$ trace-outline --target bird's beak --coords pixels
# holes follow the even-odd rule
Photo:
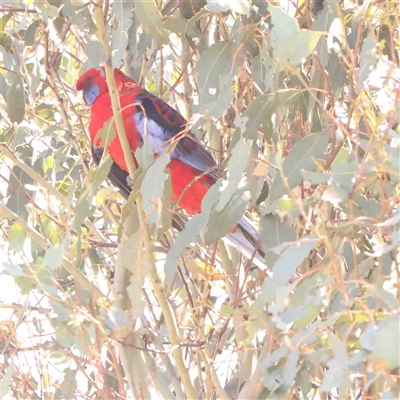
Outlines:
[[[82,105],[86,105],[86,103],[83,96],[83,90],[79,90],[77,93],[76,98],[77,102],[81,104]]]

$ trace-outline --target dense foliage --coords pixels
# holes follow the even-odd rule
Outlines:
[[[399,3],[387,1],[307,1],[272,3],[262,0],[133,0],[129,1],[71,0],[3,0],[0,6],[1,162],[0,166],[1,218],[1,390],[12,398],[120,398],[323,399],[399,399],[399,267],[400,215],[399,206],[400,161],[399,130]],[[102,63],[118,67],[180,111],[189,120],[197,137],[209,146],[220,166],[221,182],[204,198],[203,213],[190,219],[182,233],[171,228],[171,212],[188,217],[168,201],[170,189],[165,159],[145,155],[140,186],[126,202],[107,181],[108,160],[96,167],[92,164],[87,131],[89,109],[79,103],[74,84],[81,73]],[[217,240],[231,230],[246,205],[259,225],[268,272],[252,267],[236,250]]]

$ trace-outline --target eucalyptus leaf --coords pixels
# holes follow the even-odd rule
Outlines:
[[[386,370],[391,370],[400,366],[400,353],[399,336],[400,327],[398,315],[392,315],[379,322],[375,337],[375,341],[370,358],[373,362],[382,364]]]
[[[19,74],[17,74],[13,82],[6,95],[7,99],[6,107],[6,111],[11,122],[15,122],[19,124],[19,123],[23,121],[25,113],[25,96],[24,92],[22,76]]]
[[[107,60],[103,47],[99,42],[94,40],[95,41],[90,41],[86,44],[85,51],[86,54],[91,64],[91,66],[97,68],[103,63]]]
[[[6,102],[7,100],[7,93],[9,90],[9,86],[6,81],[3,74],[1,72],[0,75],[0,93],[3,97]]]
[[[274,94],[268,94],[256,97],[250,104],[247,110],[243,113],[243,117],[247,118],[245,137],[249,139],[255,139],[257,138],[259,127],[268,126],[268,122],[270,122],[273,113],[276,112],[279,107],[287,108],[296,101],[297,96],[300,94],[300,90],[292,89],[280,91]]]
[[[269,8],[271,13],[273,25],[271,32],[271,40],[275,59],[292,66],[297,66],[301,63],[302,59],[308,57],[315,48],[319,40],[326,33],[306,30],[299,30],[296,21],[286,13],[279,7],[270,6]]]
[[[15,264],[10,263],[2,262],[1,266],[2,270],[7,272],[9,275],[14,276],[24,276],[25,274],[22,268],[19,266]]]
[[[62,265],[63,259],[63,251],[62,247],[58,246],[54,246],[49,248],[46,252],[44,259],[44,264],[52,269],[55,269]]]
[[[252,146],[252,141],[241,138],[236,144],[232,151],[232,155],[229,161],[228,172],[227,186],[224,187],[220,194],[218,202],[216,206],[217,211],[221,210],[225,207],[239,187],[240,184],[243,178],[243,174],[247,168],[250,150]]]
[[[328,132],[321,132],[316,134],[308,135],[295,144],[288,156],[284,159],[281,172],[275,176],[275,178],[270,189],[270,195],[267,202],[271,204],[287,193],[286,183],[289,189],[292,189],[298,185],[302,180],[302,170],[305,169],[311,171],[317,168],[317,159],[324,159],[330,136]]]
[[[345,344],[337,337],[331,334],[330,338],[334,357],[328,362],[329,368],[325,375],[320,387],[320,391],[328,391],[338,387],[342,386],[344,382],[349,382],[349,369],[348,371],[349,360],[346,349]]]
[[[250,193],[244,188],[238,188],[229,201],[222,210],[211,210],[209,221],[205,230],[204,237],[206,243],[211,244],[213,240],[224,236],[233,230],[241,217],[242,217],[246,210],[250,200]]]
[[[154,0],[136,0],[134,4],[135,8],[134,9],[136,16],[143,26],[144,30],[155,39],[156,39],[159,44],[167,44],[169,41],[169,35],[168,31],[164,28],[162,15],[156,4]]]
[[[202,56],[196,66],[194,71],[198,74],[199,93],[200,91],[199,100],[200,110],[203,108],[210,108],[210,104],[213,104],[218,101],[221,94],[225,92],[228,93],[231,85],[231,76],[234,70],[233,67],[233,52],[231,44],[228,42],[220,42],[213,45],[208,49],[203,52]],[[233,95],[231,92],[229,96]]]
[[[119,67],[122,59],[126,50],[128,42],[128,29],[132,22],[133,12],[132,14],[133,4],[130,2],[121,1],[117,1],[112,3],[111,7],[114,15],[118,22],[117,26],[113,29],[112,33],[112,37],[113,59],[112,58],[113,67]]]
[[[164,267],[165,273],[165,279],[168,285],[172,280],[172,278],[176,270],[179,258],[184,249],[192,242],[194,242],[200,233],[202,229],[206,226],[208,220],[208,216],[204,213],[194,217],[185,224],[185,229],[176,236],[175,241],[172,245],[167,255]]]
[[[37,30],[39,26],[39,22],[40,21],[36,20],[32,22],[25,32],[24,37],[25,45],[28,46],[32,46],[35,42],[35,35]]]
[[[164,191],[164,183],[168,177],[166,170],[167,165],[170,161],[170,157],[166,152],[159,157],[155,161],[146,172],[140,190],[143,200],[143,209],[147,217],[156,211],[158,206],[157,203],[158,199],[162,199]]]
[[[15,365],[13,361],[11,361],[11,362],[5,370],[3,377],[0,380],[0,392],[3,399],[3,394],[5,397],[9,391],[10,386],[15,370]]]
[[[267,214],[261,218],[261,240],[264,251],[273,250],[271,249],[278,248],[282,249],[282,245],[294,241],[296,237],[296,233],[294,229],[287,223],[281,220],[280,216],[269,214]]]
[[[26,236],[26,234],[22,228],[21,224],[15,223],[10,227],[8,234],[8,240],[10,247],[10,249],[17,251],[22,251],[23,249],[24,244]]]
[[[55,397],[68,399],[69,398],[73,398],[77,387],[77,377],[76,370],[70,369],[72,368],[67,368],[67,369],[63,371],[63,379],[61,383],[57,389],[59,392],[57,396],[57,393]]]
[[[209,11],[216,13],[230,11],[245,15],[249,15],[250,11],[250,5],[248,0],[238,0],[234,1],[226,0],[207,0],[207,7]]]
[[[125,235],[121,240],[118,250],[118,254],[117,265],[130,271],[130,283],[126,288],[130,301],[130,309],[134,316],[138,316],[143,312],[144,304],[142,298],[142,287],[146,276],[151,266],[147,260],[149,260],[144,250],[143,237],[142,232],[139,230],[128,238]]]
[[[82,198],[78,203],[75,209],[75,214],[73,223],[76,229],[79,230],[85,219],[90,216],[93,215],[94,209],[85,198]]]
[[[281,288],[286,285],[295,272],[297,268],[315,247],[317,242],[317,237],[314,235],[310,235],[303,237],[296,242],[286,247],[279,258],[277,259],[272,268],[273,276],[268,278],[264,283],[261,289],[261,296],[256,300],[260,303],[268,302],[269,303],[277,299],[279,295],[279,291],[286,291]]]

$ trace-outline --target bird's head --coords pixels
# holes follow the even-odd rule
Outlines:
[[[107,83],[105,77],[104,70],[100,70],[95,68],[91,68],[82,75],[78,80],[76,84],[76,89],[79,91],[83,91],[83,98],[86,104],[92,105],[98,96],[104,93],[108,92],[108,88]]]

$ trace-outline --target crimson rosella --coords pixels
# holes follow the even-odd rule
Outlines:
[[[168,150],[169,146],[174,146],[170,156],[171,160],[167,166],[170,172],[173,193],[171,200],[192,215],[200,213],[202,200],[209,189],[218,179],[216,162],[206,149],[187,128],[187,122],[180,114],[161,99],[151,94],[141,86],[128,77],[119,70],[115,68],[114,76],[119,94],[122,115],[129,144],[134,155],[137,148],[142,146],[145,133],[156,156]],[[83,74],[77,81],[77,91],[82,90],[85,103],[91,106],[91,115],[89,129],[92,147],[92,155],[95,162],[99,162],[104,150],[101,146],[101,138],[96,138],[97,133],[113,115],[110,97],[104,71],[93,68]],[[259,249],[259,234],[247,216],[243,216],[238,223],[237,228],[226,236],[227,241],[235,246],[248,258],[253,259],[254,263],[260,267],[265,269],[265,262]],[[113,161],[109,177],[113,184],[117,186],[126,198],[129,194],[131,189],[127,171],[128,170],[119,138],[116,136],[108,146],[108,151]]]

